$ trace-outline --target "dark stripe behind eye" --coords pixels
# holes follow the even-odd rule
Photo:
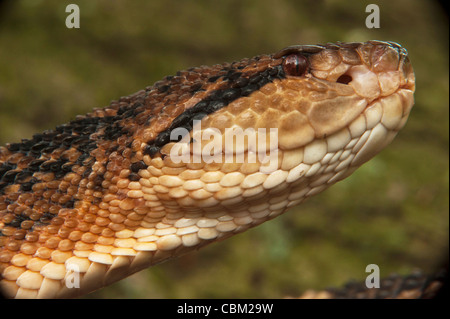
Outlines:
[[[205,98],[189,109],[184,112],[174,119],[170,128],[160,132],[154,140],[148,141],[145,153],[153,157],[165,144],[171,141],[166,137],[170,136],[171,131],[177,128],[184,128],[188,131],[192,130],[193,120],[200,120],[207,115],[211,114],[225,107],[230,103],[242,97],[247,96],[254,92],[259,90],[263,86],[271,82],[276,79],[281,79],[285,77],[283,69],[279,65],[254,74],[249,78],[245,77],[242,73],[229,71],[227,75],[222,77],[216,77],[214,80],[221,78],[225,84],[223,88],[213,91]]]

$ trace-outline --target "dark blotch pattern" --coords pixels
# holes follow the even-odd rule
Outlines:
[[[241,97],[247,96],[256,91],[266,84],[271,82],[275,79],[280,79],[285,77],[284,71],[279,65],[254,74],[249,77],[245,77],[242,72],[234,70],[227,70],[227,74],[213,76],[208,79],[209,82],[214,82],[220,80],[224,82],[223,88],[213,91],[201,101],[175,118],[169,128],[159,133],[155,139],[147,142],[149,146],[144,150],[147,155],[154,156],[166,144],[171,142],[170,135],[172,131],[177,128],[184,128],[188,131],[192,130],[194,120],[200,120],[206,116],[215,112],[225,107],[233,101]],[[177,142],[181,140],[182,136],[178,136],[177,140],[172,140],[172,142]]]
[[[198,120],[223,108],[236,99],[249,95],[271,81],[285,77],[281,64],[281,59],[274,60],[271,56],[266,55],[230,63],[211,66],[194,67],[166,77],[153,85],[128,96],[112,101],[109,106],[97,109],[84,116],[79,116],[68,123],[57,126],[54,130],[48,130],[17,143],[12,143],[0,148],[0,220],[7,228],[0,230],[1,235],[8,238],[4,243],[19,240],[31,240],[32,236],[27,239],[14,239],[8,227],[21,229],[24,222],[28,232],[33,232],[36,225],[47,227],[55,218],[61,210],[77,210],[81,207],[97,210],[103,196],[117,189],[113,177],[120,176],[131,181],[140,181],[139,171],[147,167],[143,159],[147,154],[151,157],[162,156],[160,149],[170,141],[170,133],[177,128],[184,128],[188,131],[192,129],[193,121]],[[188,103],[194,97],[197,102],[193,105]],[[83,220],[84,212],[80,215]]]
[[[349,282],[342,288],[334,288],[326,290],[330,299],[412,299],[428,299],[433,298],[437,294],[445,279],[440,272],[439,274],[432,276],[427,276],[419,271],[406,276],[402,276],[395,274],[393,274],[381,280],[379,289],[368,289],[365,283],[353,282]]]

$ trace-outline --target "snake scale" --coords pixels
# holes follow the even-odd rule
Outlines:
[[[0,148],[0,290],[8,298],[64,298],[84,295],[148,267],[239,233],[273,218],[348,176],[390,143],[406,122],[414,101],[415,78],[406,50],[394,42],[369,41],[364,43],[344,43],[291,46],[273,54],[243,59],[236,62],[190,68],[167,77],[144,89],[55,128]]]

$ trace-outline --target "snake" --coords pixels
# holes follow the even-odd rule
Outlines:
[[[263,54],[233,62],[190,68],[168,76],[133,94],[113,100],[109,105],[26,139],[0,147],[0,290],[6,298],[72,298],[82,296],[122,279],[141,270],[230,237],[274,218],[348,176],[388,145],[405,124],[414,103],[415,77],[407,50],[395,42],[373,40],[365,42],[341,42],[312,45],[293,45],[272,54]]]
[[[446,297],[446,286],[447,270],[443,268],[431,275],[426,275],[420,271],[415,271],[407,275],[402,276],[394,273],[380,280],[379,287],[375,289],[367,286],[367,283],[363,283],[354,281],[347,282],[343,287],[332,287],[321,291],[308,290],[298,297],[298,299],[441,299]]]

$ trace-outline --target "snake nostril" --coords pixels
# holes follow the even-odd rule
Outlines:
[[[346,85],[352,81],[352,76],[351,76],[347,74],[344,74],[340,76],[336,81],[337,83],[346,84]]]

